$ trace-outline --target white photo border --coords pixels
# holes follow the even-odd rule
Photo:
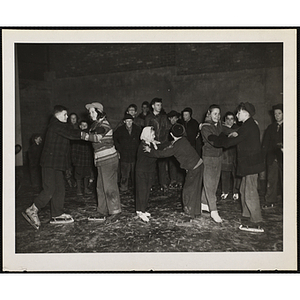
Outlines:
[[[297,191],[296,126],[297,120],[296,77],[297,31],[293,29],[161,29],[75,30],[36,30],[8,29],[2,31],[3,99],[3,219],[3,271],[116,271],[224,271],[287,270],[292,271],[297,269]],[[15,66],[14,51],[15,43],[155,43],[207,42],[280,42],[284,43],[283,76],[283,99],[285,119],[284,134],[284,189],[283,252],[267,252],[191,253],[132,253],[60,254],[15,254],[15,194],[14,190],[15,174],[15,156],[14,151],[15,139]]]

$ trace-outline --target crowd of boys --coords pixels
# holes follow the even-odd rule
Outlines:
[[[201,213],[201,197],[203,169],[202,152],[202,141],[204,137],[201,130],[203,124],[199,124],[192,116],[194,111],[188,106],[179,113],[173,110],[166,114],[163,108],[162,99],[156,97],[149,103],[145,100],[141,106],[141,113],[137,114],[137,104],[128,105],[123,118],[113,131],[113,141],[119,157],[119,186],[120,192],[126,192],[131,184],[135,188],[136,177],[135,175],[137,155],[143,129],[149,127],[153,129],[159,149],[152,149],[148,146],[142,147],[147,156],[157,159],[158,179],[161,188],[164,192],[171,188],[183,188],[183,211],[192,218],[197,218]],[[255,114],[255,108],[250,102],[240,104],[237,108],[237,123],[233,112],[227,112],[224,117],[223,128],[230,128],[230,131],[223,130],[210,132],[204,139],[222,154],[222,193],[221,198],[226,199],[231,191],[235,200],[241,197],[242,211],[242,223],[239,229],[259,232],[263,232],[261,208],[266,209],[275,207],[282,198],[277,196],[282,194],[283,154],[283,105],[279,104],[273,107],[274,122],[266,129],[262,144],[260,140],[260,133],[257,123],[253,118]],[[85,142],[84,138],[88,133],[88,122],[84,120],[78,121],[77,114],[72,114],[70,118],[71,123],[67,123],[67,109],[59,104],[54,109],[53,116],[48,126],[46,136],[43,142],[40,135],[34,135],[32,146],[28,150],[32,182],[36,185],[37,177],[37,164],[41,165],[43,188],[33,203],[23,214],[26,220],[37,229],[41,226],[37,214],[51,199],[51,224],[74,222],[72,216],[64,213],[65,179],[70,180],[70,172],[76,180],[77,196],[92,194],[88,187],[89,180],[93,173],[93,160],[90,144]],[[257,190],[258,174],[266,170],[267,174],[267,190],[264,203],[261,205]],[[235,184],[230,187],[230,180]],[[40,155],[40,162],[36,161]]]

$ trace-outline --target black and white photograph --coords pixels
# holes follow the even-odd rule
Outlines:
[[[201,29],[182,29],[22,30],[3,30],[3,158],[3,268],[8,271],[217,271],[297,270],[296,130],[296,29],[237,29],[233,30]]]

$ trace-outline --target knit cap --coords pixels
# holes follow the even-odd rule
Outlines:
[[[184,135],[185,131],[185,129],[183,125],[179,124],[174,124],[171,129],[171,133],[176,137],[180,137]]]

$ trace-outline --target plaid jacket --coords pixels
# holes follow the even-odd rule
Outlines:
[[[71,156],[72,164],[75,166],[81,167],[86,166],[92,166],[93,164],[93,155],[91,143],[84,141],[74,141],[71,145]]]
[[[70,139],[75,140],[80,140],[81,136],[81,131],[78,129],[74,129],[67,123],[60,122],[56,117],[52,117],[48,126],[43,149],[41,157],[40,163],[43,168],[51,168],[64,171],[70,167],[70,160],[68,156],[70,153]]]

